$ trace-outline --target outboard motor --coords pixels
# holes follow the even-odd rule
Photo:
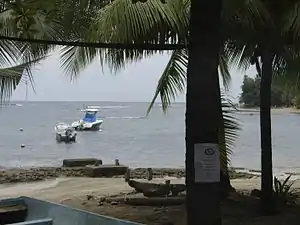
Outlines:
[[[74,137],[73,136],[73,132],[72,128],[67,128],[65,132],[66,136],[66,140],[67,142],[72,141],[73,141]]]

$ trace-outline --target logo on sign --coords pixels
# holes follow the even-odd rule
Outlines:
[[[205,155],[210,155],[210,156],[215,154],[215,150],[211,148],[206,148],[204,151]]]

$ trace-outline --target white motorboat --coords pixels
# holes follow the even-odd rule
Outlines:
[[[68,124],[60,122],[59,122],[55,124],[56,140],[58,142],[75,142],[76,140],[77,133],[73,127]]]
[[[85,114],[84,118],[78,121],[76,121],[72,123],[72,127],[79,131],[84,130],[91,130],[98,131],[100,128],[100,126],[103,122],[103,120],[97,118],[96,116],[99,110],[98,108],[93,107],[89,107],[80,111],[85,112]]]

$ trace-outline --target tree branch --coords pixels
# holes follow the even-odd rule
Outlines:
[[[64,41],[44,40],[40,39],[24,38],[5,36],[0,35],[0,40],[7,40],[21,42],[22,42],[51,45],[70,46],[86,47],[97,48],[107,48],[111,49],[112,48],[116,49],[141,50],[173,50],[186,48],[187,46],[183,44],[160,44],[134,43],[127,43],[129,44],[121,43],[91,43],[87,42],[71,41]]]

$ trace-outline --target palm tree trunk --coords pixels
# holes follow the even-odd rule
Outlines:
[[[272,151],[271,128],[271,113],[270,109],[271,103],[271,95],[272,73],[272,69],[273,55],[269,50],[265,50],[262,55],[262,73],[260,89],[260,117],[261,139],[261,166],[262,170],[261,183],[262,194],[261,198],[262,208],[263,213],[269,214],[274,212],[273,191],[273,181],[272,158]]]
[[[221,0],[191,0],[191,7],[190,31],[189,54],[189,60],[187,74],[186,124],[186,174],[187,196],[187,225],[221,225],[220,208],[220,162],[213,165],[218,172],[214,174],[217,179],[209,180],[199,176],[204,168],[194,167],[199,165],[194,162],[199,158],[194,155],[204,153],[204,149],[198,149],[199,144],[204,143],[211,143],[218,144],[220,113],[218,89],[219,89],[218,80],[218,57],[220,42],[220,34]]]

